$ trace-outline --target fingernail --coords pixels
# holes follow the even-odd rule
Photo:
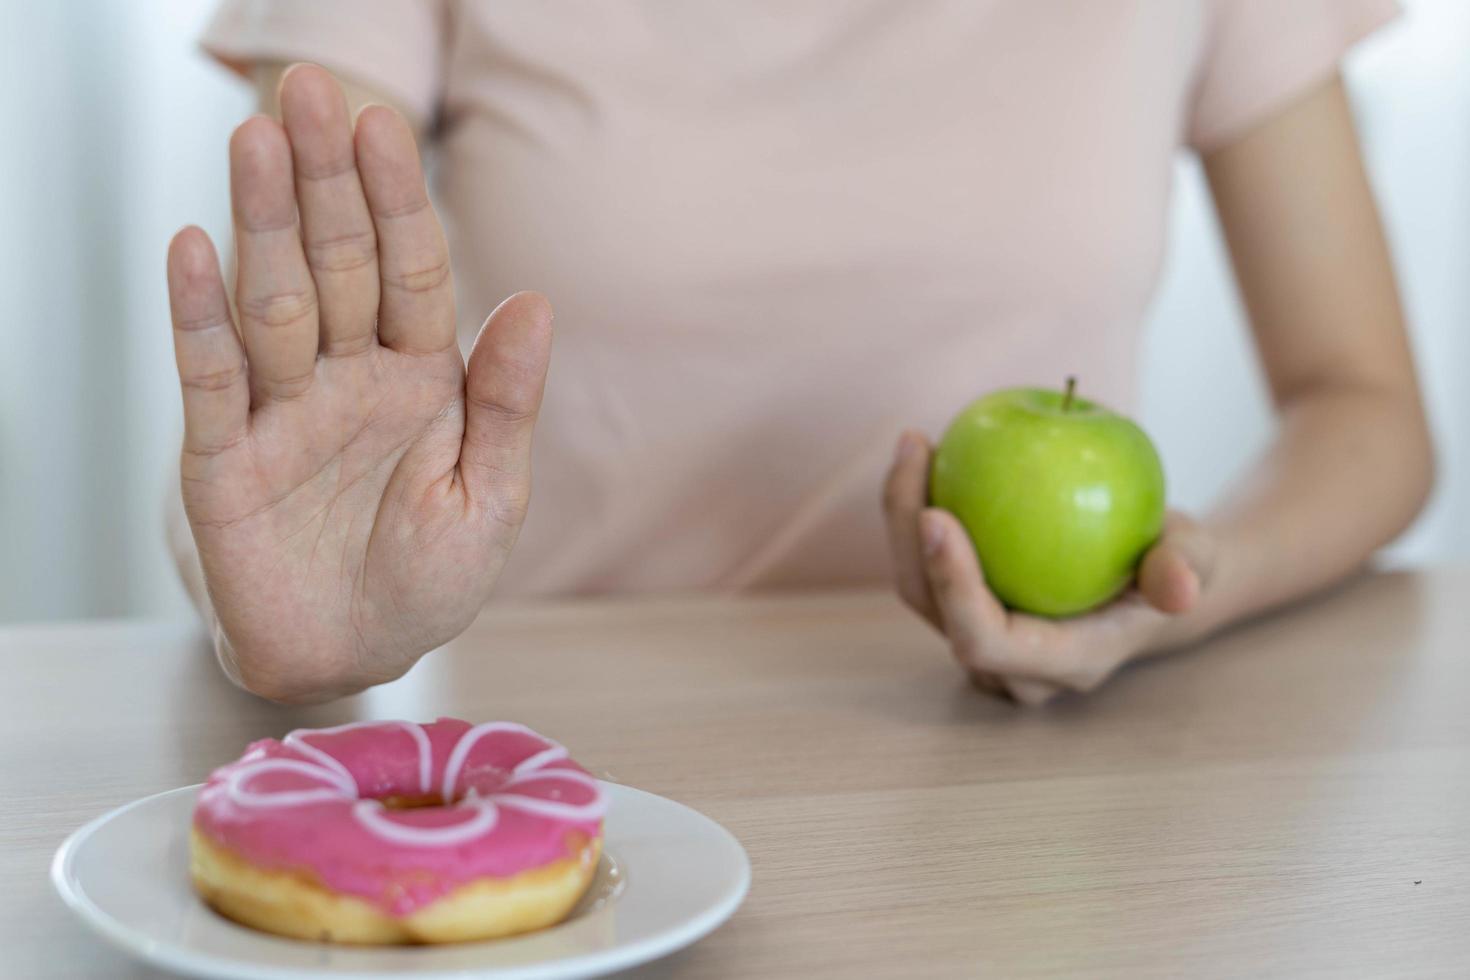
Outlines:
[[[924,554],[929,557],[937,555],[941,548],[943,542],[944,530],[942,522],[938,515],[932,511],[924,511],[920,517],[920,530]]]

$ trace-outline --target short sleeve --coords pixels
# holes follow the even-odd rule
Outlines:
[[[1203,155],[1229,143],[1332,74],[1341,58],[1350,47],[1398,15],[1399,8],[1395,0],[1212,0],[1208,25],[1186,137],[1190,146]]]
[[[378,92],[404,110],[416,125],[427,126],[434,118],[441,95],[447,15],[443,0],[223,0],[200,40],[204,49],[222,63],[241,73],[260,61],[312,61],[365,88]]]

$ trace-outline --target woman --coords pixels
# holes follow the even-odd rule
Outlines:
[[[230,152],[238,270],[234,321],[216,256],[202,232],[185,228],[170,247],[169,276],[186,419],[182,492],[227,671],[252,691],[286,701],[323,700],[393,678],[465,627],[489,595],[681,589],[758,589],[873,582],[892,574],[904,599],[942,631],[981,687],[1030,703],[1094,686],[1128,662],[1340,580],[1410,522],[1431,486],[1431,450],[1389,261],[1335,65],[1344,49],[1394,13],[1381,0],[1192,0],[707,4],[229,0],[205,37],[214,55],[257,78],[265,110],[235,131]],[[1132,400],[1138,325],[1158,276],[1173,156],[1182,145],[1201,153],[1281,423],[1274,443],[1219,508],[1194,520],[1178,514],[1140,567],[1137,589],[1099,612],[1057,623],[1007,612],[987,591],[972,548],[952,516],[924,507],[931,433],[969,399],[992,388],[1079,375],[1089,395],[1125,410]],[[447,239],[426,196],[414,136],[433,146]],[[559,341],[550,379],[551,310],[541,294],[516,293],[475,333],[493,300],[532,284],[556,301]]]

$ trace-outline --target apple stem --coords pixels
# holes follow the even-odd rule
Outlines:
[[[1069,411],[1073,403],[1077,382],[1076,376],[1067,376],[1064,397],[1061,406],[1061,411],[1065,412]]]

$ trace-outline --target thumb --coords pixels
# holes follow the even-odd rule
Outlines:
[[[1138,590],[1150,605],[1163,612],[1174,614],[1186,612],[1195,606],[1214,564],[1214,543],[1208,531],[1183,514],[1171,513],[1161,538],[1145,555],[1139,567],[1137,578]]]
[[[545,296],[532,292],[520,292],[503,301],[482,327],[469,357],[466,380],[466,421],[459,466],[470,500],[483,505],[505,523],[518,526],[529,501],[531,438],[541,403],[552,343],[552,309]]]

